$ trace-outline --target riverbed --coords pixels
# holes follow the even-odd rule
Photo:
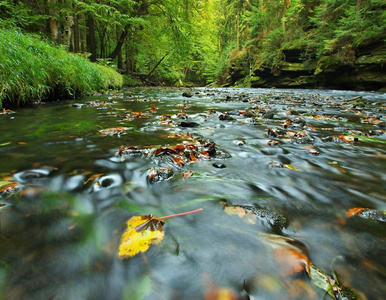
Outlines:
[[[37,104],[33,107],[0,113],[0,239],[0,280],[3,299],[225,299],[249,299],[356,299],[385,299],[386,180],[386,93],[322,90],[199,88],[129,88],[79,99]],[[131,257],[120,257],[118,253],[126,223],[133,216],[166,216],[200,208],[204,210],[192,214],[165,219],[163,241]]]

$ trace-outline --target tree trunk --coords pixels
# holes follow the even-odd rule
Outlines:
[[[71,40],[72,34],[72,28],[74,24],[74,20],[73,16],[68,15],[67,17],[66,15],[66,23],[64,29],[64,38],[65,44],[68,48],[68,49],[72,50]]]
[[[50,25],[51,40],[57,43],[61,42],[60,41],[59,32],[59,24],[57,19],[58,15],[57,11],[54,9],[53,8],[54,4],[58,3],[57,2],[57,0],[47,0],[48,5],[49,5]]]
[[[80,52],[80,40],[79,23],[78,17],[75,13],[74,15],[74,19],[73,36],[73,51],[76,53]],[[74,8],[75,10],[75,7]],[[76,11],[75,12],[76,14]]]
[[[112,59],[115,59],[119,53],[120,52],[125,40],[128,33],[128,30],[126,29],[124,30],[123,30],[118,40],[118,42],[115,48],[112,52],[108,57]]]
[[[90,59],[93,62],[95,62],[97,57],[97,48],[95,32],[95,25],[94,20],[92,15],[88,15],[87,21],[88,33],[87,38],[87,42],[88,50],[89,50],[91,54]]]

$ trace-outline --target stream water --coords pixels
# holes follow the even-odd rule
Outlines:
[[[386,162],[386,94],[345,91],[317,90],[196,88],[191,90],[167,88],[134,88],[76,100],[39,104],[35,107],[2,112],[0,118],[0,299],[249,299],[356,299],[384,299],[386,294],[386,214],[385,172]],[[153,215],[158,217],[199,209],[204,211],[165,220],[163,241],[132,257],[120,258],[118,252],[121,237],[131,216]]]

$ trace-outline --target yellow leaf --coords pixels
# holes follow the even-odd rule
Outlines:
[[[224,211],[229,215],[237,215],[246,223],[255,225],[257,221],[257,216],[255,212],[246,209],[238,205],[227,205],[226,202],[220,202],[224,207]]]
[[[296,171],[302,171],[300,169],[296,168],[289,164],[284,164],[283,167]]]
[[[152,214],[145,216],[134,216],[127,221],[127,227],[126,231],[122,234],[121,241],[119,248],[119,256],[121,259],[135,256],[138,252],[146,252],[150,246],[150,244],[159,244],[163,239],[164,235],[163,228],[164,221],[156,218],[153,218]]]

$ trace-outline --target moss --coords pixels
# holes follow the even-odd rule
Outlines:
[[[294,63],[284,62],[281,67],[281,70],[284,71],[296,72],[301,71],[310,71],[309,65],[308,67],[305,63]]]
[[[364,55],[364,56],[359,57],[357,61],[354,63],[358,66],[363,66],[375,64],[386,65],[386,55],[374,55],[372,56],[368,55]]]

